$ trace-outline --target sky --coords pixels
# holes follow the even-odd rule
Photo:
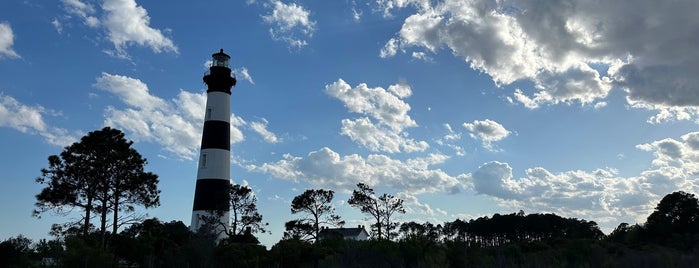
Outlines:
[[[148,162],[146,169],[159,175],[160,207],[138,211],[161,220],[190,222],[206,95],[202,80],[212,56],[222,48],[231,58],[231,67],[239,80],[231,95],[231,178],[234,183],[251,186],[258,200],[258,208],[272,233],[259,235],[262,243],[270,247],[282,237],[285,222],[299,217],[290,213],[290,201],[307,189],[335,190],[334,206],[349,226],[371,224],[366,217],[346,202],[358,182],[405,200],[406,213],[397,220],[439,223],[514,212],[547,213],[596,221],[606,234],[621,223],[643,223],[663,195],[680,190],[699,194],[699,33],[698,0],[660,1],[642,0],[598,1],[417,0],[329,1],[295,0],[193,1],[114,0],[0,1],[0,214],[0,240],[21,234],[33,239],[47,238],[50,225],[78,218],[79,211],[67,216],[46,213],[40,218],[31,217],[36,195],[44,187],[34,181],[48,164],[47,158],[91,131],[107,126],[122,130]]]

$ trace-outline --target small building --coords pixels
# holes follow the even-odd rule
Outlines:
[[[319,233],[319,239],[340,238],[347,240],[355,240],[359,241],[368,240],[369,236],[368,232],[365,229],[363,225],[358,225],[358,228],[331,228],[323,227]]]

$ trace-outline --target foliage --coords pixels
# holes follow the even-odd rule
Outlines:
[[[238,235],[244,235],[248,227],[251,233],[265,233],[266,231],[265,227],[269,223],[262,223],[262,215],[258,212],[256,204],[257,203],[257,199],[250,187],[236,184],[231,186],[230,192],[231,216],[232,223],[229,229],[229,236]]]
[[[41,170],[42,174],[36,181],[47,186],[37,195],[35,215],[39,216],[42,212],[51,211],[63,213],[75,207],[81,208],[85,213],[82,219],[82,236],[87,235],[90,229],[91,212],[100,214],[100,230],[103,248],[108,224],[107,214],[112,214],[112,234],[116,234],[119,227],[123,224],[128,222],[133,218],[120,216],[120,212],[133,213],[136,204],[147,208],[159,205],[158,175],[143,170],[147,162],[135,149],[131,148],[133,141],[127,141],[121,131],[107,127],[101,130],[90,132],[79,141],[65,148],[61,155],[49,155],[49,167]]]
[[[320,189],[316,190],[312,189],[308,189],[303,193],[295,197],[291,203],[291,214],[302,214],[301,218],[287,222],[285,225],[286,231],[284,236],[288,238],[295,237],[317,241],[322,225],[329,225],[334,227],[343,225],[344,221],[341,220],[340,216],[334,213],[335,209],[332,205],[332,200],[334,196],[334,191]]]
[[[360,209],[361,212],[369,215],[375,221],[372,225],[372,234],[374,234],[377,239],[391,239],[392,231],[398,227],[398,224],[393,217],[395,213],[405,213],[405,210],[403,206],[403,200],[394,196],[385,193],[380,196],[376,197],[374,190],[367,185],[362,183],[358,183],[357,186],[358,189],[353,191],[352,195],[348,201],[349,205]]]
[[[685,247],[692,246],[696,240],[696,235],[699,234],[699,200],[692,194],[680,191],[666,195],[659,203],[652,214],[648,216],[645,226],[648,236],[656,242],[663,243],[671,243],[678,247]]]
[[[645,225],[621,223],[609,236],[604,236],[595,222],[573,218],[565,218],[552,214],[526,214],[522,211],[504,215],[496,214],[466,221],[458,219],[440,224],[409,222],[400,224],[398,240],[376,239],[364,241],[344,240],[340,238],[322,238],[313,243],[294,237],[281,240],[268,250],[258,244],[228,239],[217,242],[217,236],[203,227],[194,234],[180,221],[162,222],[154,218],[132,225],[116,235],[109,234],[112,243],[106,248],[101,247],[101,232],[93,231],[84,236],[80,231],[64,230],[65,236],[48,241],[42,240],[35,244],[22,235],[0,242],[0,267],[42,267],[42,261],[49,257],[57,267],[695,267],[699,260],[699,241],[694,226],[697,216],[694,209],[696,198],[691,194],[676,192],[664,197]],[[663,239],[653,236],[662,232],[666,235]]]
[[[0,243],[0,267],[24,267],[28,266],[30,262],[29,257],[30,252],[31,254],[31,240],[21,235],[16,236],[18,237],[12,237]]]

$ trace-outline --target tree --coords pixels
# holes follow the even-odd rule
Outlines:
[[[654,211],[647,219],[646,228],[655,232],[668,233],[666,232],[681,233],[695,232],[699,231],[698,227],[699,221],[699,201],[694,194],[687,193],[682,191],[678,191],[667,195],[659,202]]]
[[[354,207],[359,208],[361,212],[371,216],[375,222],[372,226],[372,231],[376,234],[378,239],[385,238],[391,240],[391,232],[398,227],[398,223],[394,221],[393,217],[395,213],[405,213],[405,210],[403,206],[403,200],[394,196],[386,194],[376,197],[374,190],[365,184],[361,183],[357,184],[358,190],[354,190],[351,197],[347,203]]]
[[[251,233],[261,232],[262,233],[266,232],[265,226],[269,223],[262,223],[262,216],[258,211],[256,205],[257,199],[250,187],[235,184],[230,187],[231,220],[232,222],[230,228],[227,232],[228,236],[243,235],[249,229]]]
[[[46,211],[54,211],[60,213],[65,213],[76,207],[81,208],[84,212],[83,221],[83,235],[86,235],[90,227],[91,213],[96,211],[100,216],[100,229],[103,247],[108,222],[107,215],[112,214],[112,231],[115,235],[120,225],[129,221],[130,217],[120,217],[119,212],[133,212],[136,204],[146,207],[154,207],[159,205],[158,176],[150,172],[143,171],[147,161],[131,146],[134,142],[125,140],[124,133],[119,130],[106,127],[101,130],[90,132],[79,141],[65,148],[61,155],[49,155],[49,167],[41,170],[41,176],[36,181],[47,186],[37,196],[37,210],[33,213],[37,216]]]
[[[0,267],[28,267],[30,263],[29,260],[29,256],[33,251],[30,246],[31,246],[32,242],[31,240],[19,234],[17,237],[8,238],[8,239],[0,243]]]
[[[318,190],[308,189],[303,193],[295,197],[291,203],[291,214],[304,214],[300,219],[288,222],[285,226],[287,230],[301,237],[307,237],[317,241],[322,225],[340,226],[344,224],[340,217],[334,213],[335,209],[331,203],[334,196],[334,191],[319,189]]]

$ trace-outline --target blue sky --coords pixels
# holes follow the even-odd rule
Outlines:
[[[161,207],[141,211],[165,221],[180,220],[189,224],[206,95],[202,77],[212,54],[223,47],[239,80],[231,95],[231,175],[233,182],[250,185],[258,196],[259,208],[273,233],[260,236],[264,244],[273,245],[282,236],[284,222],[295,218],[289,211],[289,201],[309,187],[336,190],[335,207],[350,226],[367,223],[361,214],[344,202],[358,181],[404,199],[408,211],[400,221],[441,222],[523,210],[528,213],[546,212],[597,221],[607,233],[621,222],[642,223],[662,196],[677,190],[697,192],[699,161],[699,55],[696,51],[699,20],[692,12],[699,8],[699,1],[611,1],[440,1],[412,0],[340,1],[170,1],[168,6],[156,1],[115,0],[81,0],[41,1],[28,0],[0,2],[0,190],[0,239],[20,234],[36,239],[46,237],[51,224],[66,221],[75,216],[44,215],[41,219],[31,218],[35,196],[43,187],[34,182],[50,156],[89,132],[109,125],[123,131],[149,163],[146,169],[160,175]]]

